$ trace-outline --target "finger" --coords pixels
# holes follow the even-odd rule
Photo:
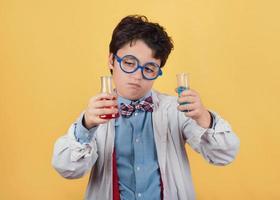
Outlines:
[[[189,117],[194,118],[198,115],[198,110],[196,109],[194,110],[192,110],[188,112],[185,112],[185,115]]]
[[[98,116],[103,115],[114,114],[118,113],[118,109],[114,108],[103,108],[101,109],[95,109],[94,113],[96,113],[93,115]]]
[[[191,89],[186,89],[188,90],[184,90],[181,94],[181,96],[198,96],[198,93],[195,91]]]
[[[191,111],[196,109],[197,108],[196,104],[182,104],[178,106],[178,109],[181,111]]]
[[[186,96],[182,97],[179,97],[177,101],[179,102],[177,103],[187,103],[185,102],[189,103],[193,103],[197,101],[197,97],[191,96]]]
[[[115,99],[118,97],[114,94],[105,93],[101,93],[92,98],[92,101],[96,101],[104,99],[113,100],[111,99]]]
[[[118,105],[117,101],[115,100],[101,100],[97,101],[91,104],[93,105],[90,105],[94,108],[98,108],[109,107],[117,107]]]
[[[89,112],[85,114],[85,118],[88,122],[92,122],[90,123],[94,122],[94,124],[106,123],[109,119],[104,119],[100,118],[100,115],[96,115],[96,112]]]

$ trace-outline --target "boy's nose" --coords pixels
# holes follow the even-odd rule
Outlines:
[[[142,79],[143,78],[141,69],[139,67],[133,74],[134,77],[138,79]]]

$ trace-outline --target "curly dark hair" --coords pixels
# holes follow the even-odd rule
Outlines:
[[[161,63],[160,67],[164,66],[168,57],[170,53],[173,48],[173,43],[172,39],[168,35],[164,28],[157,23],[153,23],[148,21],[147,17],[142,15],[130,15],[123,18],[115,28],[113,32],[111,41],[109,47],[110,53],[116,54],[118,50],[128,43],[132,43],[137,40],[142,40],[152,49],[154,58],[160,59]]]

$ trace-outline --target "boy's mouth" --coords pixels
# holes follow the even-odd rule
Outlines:
[[[128,83],[129,86],[130,84],[130,86],[139,88],[142,87],[138,84],[134,83]]]

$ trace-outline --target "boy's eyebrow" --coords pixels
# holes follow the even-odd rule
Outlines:
[[[154,57],[151,57],[153,58],[149,61],[145,62],[143,62],[144,64],[152,62],[155,63],[156,63],[158,59],[160,63],[160,64],[157,65],[161,66],[161,60]],[[125,56],[134,56],[140,63],[140,59],[136,56],[133,54],[129,54],[131,53],[127,54],[122,55],[124,56],[118,56],[116,53],[115,56],[116,54],[119,58],[123,58]],[[153,59],[155,60],[152,60]]]

